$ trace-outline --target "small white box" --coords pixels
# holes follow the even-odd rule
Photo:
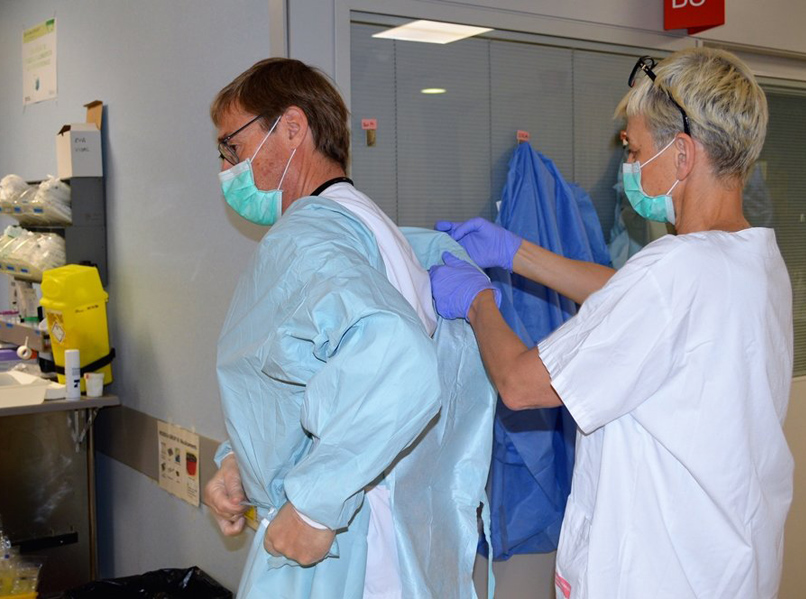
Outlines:
[[[56,136],[57,158],[57,174],[60,179],[65,179],[73,177],[98,177],[103,176],[101,136],[101,118],[103,105],[101,101],[95,101],[85,105],[87,109],[87,123],[75,123],[64,125]]]

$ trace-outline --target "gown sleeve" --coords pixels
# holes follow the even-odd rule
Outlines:
[[[214,461],[219,469],[223,461],[229,454],[233,453],[232,445],[228,439],[220,444],[217,449],[214,457]]]
[[[300,424],[312,440],[310,450],[289,469],[284,482],[286,497],[301,514],[334,530],[346,527],[363,501],[363,488],[380,477],[402,451],[413,442],[438,411],[440,388],[435,347],[410,305],[392,286],[378,267],[371,264],[360,243],[351,243],[349,234],[339,236],[338,251],[331,251],[329,244],[320,244],[296,255],[294,260],[316,263],[315,269],[298,264],[297,273],[306,272],[293,312],[284,320],[275,338],[279,345],[268,355],[297,355],[301,346],[317,365],[311,368],[302,397]],[[290,367],[271,358],[264,364],[264,374],[281,376]],[[293,351],[281,351],[291,345],[298,347]]]

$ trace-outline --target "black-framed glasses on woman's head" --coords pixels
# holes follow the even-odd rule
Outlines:
[[[656,75],[652,69],[658,64],[653,58],[647,56],[643,56],[638,59],[631,72],[628,80],[628,84],[631,88],[634,86],[636,77],[639,71],[643,71],[654,83]],[[686,112],[667,90],[663,90],[672,103],[680,110],[683,120],[684,132],[690,136],[689,119]]]
[[[263,116],[264,115],[258,115],[232,133],[219,140],[218,147],[220,158],[225,160],[234,166],[240,162],[236,149],[228,143],[232,138]]]

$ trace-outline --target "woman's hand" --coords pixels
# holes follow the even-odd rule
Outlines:
[[[442,317],[447,319],[466,318],[476,296],[482,291],[489,289],[493,291],[496,297],[496,303],[500,305],[500,292],[494,288],[490,280],[485,274],[469,263],[456,257],[448,252],[444,252],[443,257],[444,265],[434,265],[429,271],[431,282],[431,289],[437,311]]]
[[[438,221],[435,225],[436,230],[448,233],[451,237],[462,245],[476,264],[483,268],[494,267],[501,267],[511,271],[513,267],[513,259],[523,240],[518,236],[505,229],[482,218],[478,217],[462,222]]]

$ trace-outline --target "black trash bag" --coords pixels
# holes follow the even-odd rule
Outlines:
[[[198,567],[194,567],[187,569],[162,569],[135,576],[92,582],[81,587],[66,591],[61,595],[60,599],[232,599],[232,593],[223,587]]]

